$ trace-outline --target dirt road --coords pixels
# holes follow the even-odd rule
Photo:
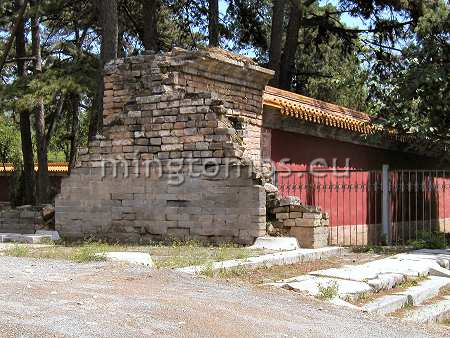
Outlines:
[[[39,260],[8,257],[0,257],[0,337],[144,337],[148,336],[195,337],[423,337],[442,336],[450,334],[443,328],[428,328],[416,326],[394,319],[388,319],[332,306],[288,291],[243,285],[191,277],[164,270],[150,270],[113,265],[107,263],[79,264],[62,261]]]

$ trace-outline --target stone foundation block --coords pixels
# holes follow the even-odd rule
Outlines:
[[[296,237],[299,243],[300,247],[305,248],[320,248],[324,247],[328,245],[328,227],[292,227],[290,230],[290,236]]]

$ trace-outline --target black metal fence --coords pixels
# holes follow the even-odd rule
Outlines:
[[[398,170],[390,171],[386,170],[365,171],[361,170],[350,170],[278,171],[275,180],[282,195],[298,196],[304,204],[320,206],[324,212],[328,212],[330,217],[329,243],[333,245],[356,245],[379,244],[386,242],[394,244],[406,244],[411,241],[438,233],[443,235],[450,232],[450,171],[422,170]]]

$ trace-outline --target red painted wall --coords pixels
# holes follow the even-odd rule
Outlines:
[[[0,202],[5,202],[9,201],[9,177],[7,176],[0,176]]]
[[[389,164],[391,169],[397,170],[406,169],[431,169],[437,165],[437,160],[400,152],[390,151],[369,147],[276,130],[272,130],[271,137],[271,159],[277,163],[278,172],[286,172],[288,167],[293,170],[306,172],[294,172],[287,177],[279,173],[277,176],[279,189],[283,195],[298,196],[304,204],[319,206],[330,215],[330,226],[374,224],[381,224],[381,169],[383,164]],[[391,209],[393,222],[399,222],[413,220],[441,219],[450,217],[450,175],[440,171],[438,175],[431,171],[426,170],[426,174],[416,174],[417,178],[406,172],[399,174],[392,173],[393,191],[407,182],[407,174],[413,183],[416,179],[421,184],[433,184],[439,186],[435,193],[422,192],[417,192],[408,193],[407,185],[403,185],[403,191],[393,192]],[[316,172],[323,171],[323,175],[319,177],[309,173],[311,162],[318,158],[323,158],[328,163],[328,167],[317,168]],[[348,169],[355,170],[343,175],[337,175],[331,170],[333,165],[333,158],[337,159],[338,169]],[[291,159],[288,165],[282,165],[278,162],[287,158]],[[346,158],[350,158],[349,167],[346,166]],[[420,187],[414,189],[421,191]]]
[[[401,152],[391,151],[360,145],[332,140],[311,136],[277,130],[272,130],[271,141],[272,147],[271,153],[272,159],[277,162],[284,158],[290,158],[293,165],[299,169],[307,165],[317,158],[324,158],[332,168],[333,158],[337,158],[338,167],[345,167],[346,162],[346,158],[350,158],[350,168],[355,169],[363,169],[367,170],[374,169],[381,169],[382,164],[389,164],[392,169],[423,169],[434,168],[437,164],[437,160],[421,156],[417,156]]]

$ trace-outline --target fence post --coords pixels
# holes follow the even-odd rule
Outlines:
[[[389,179],[389,165],[383,165],[382,170],[382,220],[383,234],[386,239],[388,245],[392,244],[391,232],[390,215],[390,202]]]

